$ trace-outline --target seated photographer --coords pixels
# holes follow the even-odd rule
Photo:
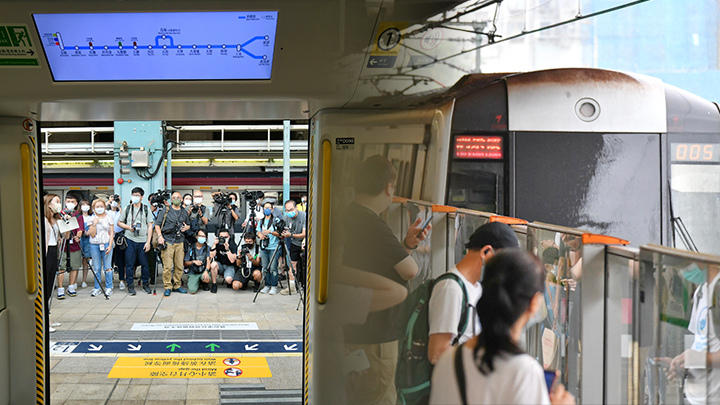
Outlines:
[[[237,257],[236,253],[238,248],[233,239],[231,238],[228,230],[223,228],[219,230],[218,235],[214,242],[213,246],[210,250],[210,258],[214,260],[211,265],[211,270],[216,274],[221,274],[225,280],[228,288],[232,287],[236,269],[235,264]],[[215,293],[217,290],[217,284],[214,282],[211,288],[211,292]]]
[[[234,239],[234,226],[239,217],[239,210],[237,206],[237,194],[233,193],[228,193],[216,192],[212,194],[215,205],[213,210],[214,216],[218,218],[217,229],[226,229],[231,237],[231,239]],[[217,231],[215,235],[220,235]]]
[[[195,294],[199,288],[201,280],[206,283],[210,283],[210,260],[208,247],[206,243],[207,234],[205,230],[200,230],[195,233],[196,242],[189,246],[184,259],[184,264],[188,269],[188,289],[190,294]],[[216,284],[217,272],[212,272],[213,292],[217,291]]]
[[[261,279],[261,269],[262,269],[258,246],[255,242],[255,234],[247,232],[243,237],[244,239],[237,257],[236,263],[238,267],[232,284],[233,290],[246,289],[251,275],[254,281],[254,293],[259,290]]]

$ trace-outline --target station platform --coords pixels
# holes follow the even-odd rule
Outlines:
[[[268,403],[268,398],[276,398],[270,402],[301,403],[302,389],[302,338],[303,306],[298,309],[299,295],[288,296],[260,294],[254,304],[252,288],[238,292],[219,284],[217,294],[200,290],[196,295],[175,293],[164,298],[160,287],[157,295],[146,294],[138,287],[136,297],[118,289],[116,280],[114,292],[107,301],[103,296],[91,297],[92,284],[78,290],[77,297],[67,297],[63,300],[53,299],[50,320],[62,323],[50,337],[50,363],[51,373],[49,391],[51,404],[179,404]],[[241,370],[225,375],[224,371],[232,368]]]

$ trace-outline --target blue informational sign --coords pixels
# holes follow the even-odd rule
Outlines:
[[[154,354],[171,353],[303,353],[303,343],[299,341],[230,342],[226,341],[164,341],[142,342],[114,342],[52,342],[51,347],[51,353],[58,354],[81,353],[138,353],[145,354],[150,353]]]
[[[257,12],[190,12],[154,13],[41,14],[33,15],[40,39],[55,81],[125,81],[148,80],[215,80],[270,79],[271,75],[278,11]]]

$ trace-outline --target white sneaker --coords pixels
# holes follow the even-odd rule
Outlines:
[[[265,286],[260,292],[260,293],[265,294],[269,293],[271,289],[270,288],[269,286]]]
[[[101,294],[103,292],[99,289],[93,289],[90,296],[95,297]]]
[[[107,288],[105,291],[105,293],[108,297],[109,296],[113,294],[113,290],[111,288]]]
[[[296,287],[294,282],[291,281],[290,284],[289,288],[285,288],[282,290],[280,292],[281,295],[288,295],[291,293],[289,292],[296,293],[297,293]]]
[[[54,333],[56,331],[53,327],[49,327],[49,331],[50,333]]]
[[[62,324],[59,322],[51,322],[50,325],[50,327],[60,327]]]
[[[82,282],[81,287],[83,288],[87,288],[87,286],[86,282]]]
[[[65,292],[64,288],[58,288],[57,291],[57,299],[60,300],[61,300],[65,298],[65,296],[64,292]]]
[[[278,288],[276,287],[271,287],[270,292],[269,290],[269,295],[276,295],[278,292]]]
[[[125,285],[124,281],[120,281],[119,284],[119,289],[121,290],[125,290]]]

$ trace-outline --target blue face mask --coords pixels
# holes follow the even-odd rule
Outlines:
[[[292,211],[294,212],[289,212],[285,214],[290,218],[294,218],[297,214],[297,211]]]
[[[204,237],[198,237],[197,239],[198,243],[203,244],[205,244],[206,240],[206,238]]]
[[[700,285],[706,282],[706,275],[704,271],[698,267],[696,263],[694,263],[681,270],[681,275],[687,280],[692,283]]]
[[[265,207],[264,211],[263,211],[265,216],[268,216],[272,214],[272,209],[266,208]]]
[[[142,197],[136,196],[132,196],[131,198],[131,202],[134,204],[136,204],[140,202],[141,198]]]

